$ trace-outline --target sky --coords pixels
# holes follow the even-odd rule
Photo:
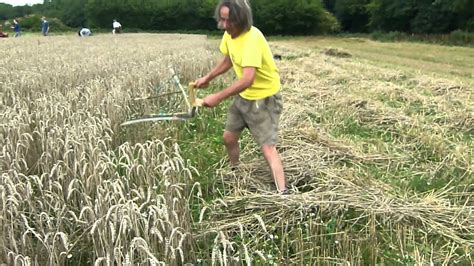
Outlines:
[[[9,4],[15,6],[21,6],[26,4],[31,5],[41,3],[43,3],[43,0],[0,0],[0,3],[4,3]]]

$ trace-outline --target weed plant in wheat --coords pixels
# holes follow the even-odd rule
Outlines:
[[[431,45],[379,43],[362,39],[304,38],[280,39],[271,42],[275,54],[282,55],[278,65],[282,78],[285,110],[281,122],[280,148],[288,181],[295,194],[277,196],[271,176],[258,148],[246,131],[241,142],[241,165],[237,171],[229,171],[221,138],[228,101],[214,109],[205,109],[189,122],[146,123],[123,127],[119,125],[138,111],[159,112],[159,107],[150,102],[135,101],[151,95],[161,86],[167,86],[170,76],[168,67],[173,66],[184,85],[205,73],[218,59],[218,41],[196,35],[128,34],[119,36],[99,35],[89,38],[59,36],[45,39],[32,36],[0,42],[0,49],[9,52],[0,58],[0,117],[1,165],[0,194],[0,264],[23,265],[175,265],[192,264],[215,265],[314,265],[432,265],[473,264],[474,226],[473,204],[473,113],[472,48],[454,48]],[[198,91],[198,96],[223,87],[234,78],[231,73],[216,82],[207,92]]]

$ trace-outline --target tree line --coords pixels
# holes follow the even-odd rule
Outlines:
[[[326,8],[337,17],[342,26],[342,30],[348,32],[363,32],[382,31],[389,32],[394,31],[410,33],[447,33],[456,30],[460,30],[474,32],[474,0],[323,0]]]
[[[447,33],[455,30],[474,31],[474,0],[250,0],[254,14],[254,24],[267,34],[297,35],[327,33],[340,31],[354,33],[380,31],[384,32],[396,31],[410,33]],[[214,8],[219,0],[57,0],[44,0],[44,3],[31,6],[13,6],[0,3],[0,20],[9,20],[15,17],[36,18],[31,23],[33,28],[38,17],[45,16],[58,19],[57,24],[73,28],[85,26],[95,28],[111,28],[112,19],[118,19],[123,25],[125,30],[172,31],[216,30],[216,23],[213,18]],[[22,27],[28,29],[28,23]]]

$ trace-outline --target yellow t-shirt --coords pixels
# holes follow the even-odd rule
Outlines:
[[[252,26],[249,31],[241,34],[234,40],[226,31],[224,34],[220,44],[220,50],[224,55],[228,55],[231,59],[235,73],[239,79],[243,76],[243,67],[256,67],[256,74],[254,82],[251,86],[240,93],[240,96],[248,100],[257,100],[265,98],[275,94],[281,89],[279,72],[274,61],[269,45],[260,30]]]

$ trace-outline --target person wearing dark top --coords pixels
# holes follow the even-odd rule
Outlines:
[[[21,27],[17,19],[14,19],[13,22],[14,25],[12,27],[14,31],[14,37],[18,37],[21,36]]]
[[[47,36],[49,33],[49,23],[44,16],[43,18],[42,16],[42,20],[41,31],[43,35],[43,36]]]

